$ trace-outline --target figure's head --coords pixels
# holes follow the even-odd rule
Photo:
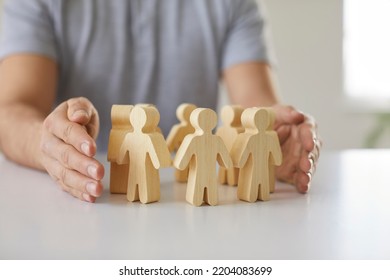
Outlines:
[[[271,109],[258,107],[252,107],[254,108],[249,108],[244,111],[242,115],[242,124],[244,125],[245,129],[253,130],[262,132],[268,130],[270,126],[270,121],[274,118],[269,116],[273,113]]]
[[[227,105],[222,108],[221,113],[221,117],[222,121],[225,126],[237,127],[241,127],[242,126],[241,121],[241,117],[243,110],[242,106],[236,105]]]
[[[177,118],[182,122],[184,122],[189,123],[191,114],[197,107],[193,104],[188,103],[184,103],[177,107],[176,114]]]
[[[160,116],[158,110],[153,106],[144,107],[146,106],[140,106],[136,105],[133,109],[130,115],[130,121],[133,127],[134,127],[134,131],[141,131],[145,133],[155,132],[160,119]]]
[[[195,129],[197,132],[201,132],[210,133],[215,127],[217,123],[217,115],[213,110],[206,108],[196,108],[192,113],[190,117],[190,120],[192,125]]]
[[[113,105],[111,111],[111,119],[112,127],[115,128],[122,128],[131,129],[132,127],[130,121],[130,116],[131,112],[134,107],[133,105]]]

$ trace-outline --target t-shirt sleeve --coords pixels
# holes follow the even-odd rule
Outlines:
[[[272,64],[274,63],[274,59],[269,42],[269,35],[267,30],[263,13],[262,6],[253,0],[243,0],[241,1],[231,1],[235,4],[231,11],[231,19],[224,46],[222,61],[222,69],[225,69],[235,64],[253,61],[260,61]]]
[[[25,53],[41,55],[57,60],[56,39],[55,41],[54,29],[50,16],[47,3],[42,0],[6,0],[3,5],[2,26],[0,45],[0,60],[10,55]]]

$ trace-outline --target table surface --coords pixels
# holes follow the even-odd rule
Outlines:
[[[144,205],[138,202],[132,203],[127,201],[125,195],[110,195],[108,188],[108,176],[104,178],[105,189],[101,198],[94,204],[79,201],[61,190],[47,174],[22,167],[10,162],[0,155],[0,259],[390,259],[390,164],[390,150],[349,150],[338,152],[323,152],[310,193],[304,195],[297,193],[293,187],[277,182],[276,191],[267,202],[248,203],[237,200],[235,187],[219,185],[219,205],[195,207],[185,201],[185,185],[174,182],[172,168],[161,170],[161,200],[156,203]],[[106,174],[110,174],[107,163]]]

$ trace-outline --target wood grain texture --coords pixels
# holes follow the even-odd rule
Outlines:
[[[274,176],[274,171],[270,168],[270,164],[279,165],[282,163],[282,154],[277,133],[272,130],[274,119],[273,111],[269,108],[249,108],[244,111],[241,120],[246,132],[239,135],[236,140],[231,151],[231,155],[234,166],[240,168],[237,193],[239,199],[250,202],[254,202],[257,200],[269,200],[270,191],[275,188],[270,185],[275,183],[275,179],[270,177],[270,175]]]
[[[160,182],[158,169],[162,167],[167,167],[171,165],[171,161],[170,154],[162,134],[156,131],[160,116],[158,110],[152,106],[135,106],[130,115],[130,121],[134,129],[133,132],[127,133],[120,149],[119,156],[119,164],[129,162],[129,172],[127,194],[128,201],[135,201],[139,200],[143,203],[150,203],[160,200]]]
[[[112,128],[110,132],[109,139],[107,154],[107,159],[110,163],[110,192],[114,194],[126,194],[127,190],[128,174],[129,171],[128,162],[124,162],[120,166],[118,163],[118,158],[121,145],[127,133],[133,131],[130,121],[130,114],[134,106],[132,105],[113,105],[111,109],[111,118]]]
[[[197,108],[194,104],[184,103],[177,108],[176,113],[177,117],[180,122],[172,127],[167,137],[167,142],[168,148],[170,152],[177,152],[184,139],[188,134],[192,134],[195,130],[190,121],[190,116],[193,111]],[[177,182],[187,182],[188,178],[189,168],[185,168],[184,170],[175,169],[175,178]]]
[[[216,168],[216,160],[221,165],[227,168],[231,167],[232,163],[230,158],[229,153],[220,137],[212,134],[212,129],[217,125],[217,115],[212,109],[198,108],[191,113],[190,122],[195,127],[195,132],[186,136],[177,152],[174,162],[175,167],[182,170],[189,166],[189,173],[186,196],[186,200],[193,205],[200,206],[204,202],[210,205],[217,205],[218,201],[217,179]]]
[[[222,108],[221,113],[222,126],[218,128],[216,133],[223,141],[225,145],[229,152],[231,151],[233,144],[237,137],[240,133],[244,132],[241,122],[241,115],[243,111],[243,107],[236,105],[227,105]],[[227,184],[233,186],[237,185],[238,183],[239,169],[234,167],[227,169],[220,166],[218,174],[218,180],[220,184]]]

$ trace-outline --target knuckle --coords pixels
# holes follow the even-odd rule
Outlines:
[[[50,115],[44,120],[43,125],[44,129],[49,130],[47,131],[51,131],[52,127],[52,123],[53,123],[52,119],[52,115]]]
[[[287,108],[289,108],[291,110],[295,110],[295,107],[291,105],[288,105]]]
[[[65,184],[66,181],[67,183],[68,176],[68,172],[66,168],[62,168],[59,175],[59,178],[58,178],[61,183],[64,184]]]
[[[65,148],[61,151],[60,156],[61,161],[64,165],[68,167],[69,165],[70,159],[69,161],[70,157],[70,149],[71,148],[67,147]]]
[[[47,154],[49,149],[47,141],[43,140],[41,140],[39,144],[39,148],[41,152],[44,152],[42,153]]]
[[[63,191],[69,193],[70,191],[68,187],[63,184],[59,182],[58,182],[60,186]]]
[[[68,123],[70,124],[67,124],[63,132],[63,140],[66,142],[68,142],[70,138],[75,125],[72,123]]]
[[[77,198],[81,198],[80,193],[73,189],[70,189],[69,193],[74,197]]]
[[[86,105],[90,103],[88,99],[84,97],[74,97],[76,98],[72,98],[68,100],[68,106],[82,105]]]

